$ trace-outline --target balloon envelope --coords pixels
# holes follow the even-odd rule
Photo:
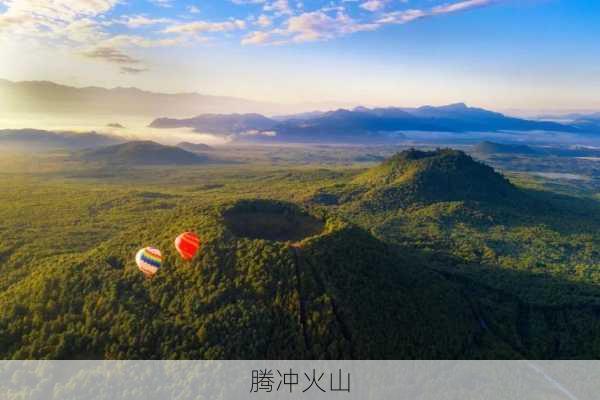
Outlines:
[[[196,234],[192,232],[185,232],[178,236],[175,241],[175,246],[178,252],[184,260],[190,261],[197,253],[201,246],[200,238]]]
[[[152,247],[147,247],[138,251],[135,258],[138,268],[147,276],[151,276],[155,274],[160,268],[162,264],[162,256],[161,251],[157,249]]]

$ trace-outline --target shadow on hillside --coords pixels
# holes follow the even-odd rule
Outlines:
[[[475,338],[458,358],[503,358],[485,347],[484,335],[489,334],[500,340],[521,357],[531,359],[600,359],[600,344],[597,339],[600,335],[600,287],[593,284],[571,281],[562,277],[522,270],[511,270],[506,267],[463,263],[460,259],[441,253],[432,255],[417,249],[391,245],[394,250],[406,257],[407,252],[413,260],[418,260],[446,280],[459,285],[462,294],[470,305],[472,314],[479,322],[481,330],[474,331]]]
[[[600,204],[596,199],[568,195],[536,189],[520,189],[533,201],[516,209],[516,218],[511,222],[511,226],[522,226],[526,224],[545,225],[561,233],[570,234],[595,233],[600,229]]]

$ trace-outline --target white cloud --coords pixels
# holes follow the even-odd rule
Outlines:
[[[435,7],[431,10],[431,14],[443,14],[472,9],[486,6],[503,1],[504,0],[466,0],[453,3],[449,3],[439,6]]]
[[[256,24],[264,28],[267,27],[271,26],[273,22],[269,17],[263,14],[264,15],[260,15],[256,22]]]
[[[267,12],[273,12],[277,15],[292,15],[292,10],[289,4],[288,0],[276,0],[265,4],[263,10]]]
[[[441,4],[441,0],[435,2],[439,5],[421,9],[399,9],[398,5],[408,0],[323,0],[321,8],[304,11],[305,5],[299,0],[228,0],[238,5],[251,5],[263,11],[258,17],[247,16],[219,21],[189,20],[189,15],[176,19],[165,18],[155,9],[148,14],[112,16],[109,12],[119,3],[129,0],[0,0],[4,10],[0,12],[0,38],[15,42],[24,37],[51,46],[58,45],[70,48],[79,54],[93,43],[98,47],[108,47],[122,50],[134,47],[176,46],[195,41],[207,40],[219,33],[226,35],[244,31],[251,25],[258,29],[252,32],[243,32],[241,43],[245,45],[256,44],[260,45],[329,40],[356,32],[374,30],[388,24],[403,24],[427,17],[433,17],[487,6],[509,0],[456,0]],[[107,28],[116,23],[135,31],[136,35],[125,32],[116,33]],[[146,0],[161,7],[175,5],[174,0]],[[199,9],[192,4],[184,8],[191,14],[199,13]],[[356,11],[356,6],[370,12],[349,13]],[[356,3],[350,7],[347,3]]]
[[[145,16],[141,15],[134,16],[130,16],[124,17],[124,24],[131,28],[136,28],[160,24],[165,24],[171,22],[171,20],[166,18],[149,18]]]
[[[173,0],[150,0],[151,3],[159,7],[166,8],[171,8],[172,6]]]
[[[386,0],[368,0],[360,5],[360,7],[366,10],[373,12],[381,10],[384,8],[387,2]]]
[[[21,35],[33,37],[79,41],[88,39],[93,35],[100,35],[99,23],[89,18],[95,17],[112,9],[118,0],[55,0],[51,1],[37,0],[9,0],[4,3],[6,10],[0,16],[0,35]]]
[[[242,39],[241,43],[244,45],[267,45],[282,44],[286,42],[279,37],[279,32],[275,31],[268,32],[260,31],[256,31],[248,34]]]
[[[263,4],[267,1],[265,0],[231,0],[232,3],[240,5],[255,4]]]
[[[315,11],[303,12],[294,16],[287,0],[265,2],[263,9],[274,13],[279,17],[284,12],[290,14],[285,21],[273,29],[250,32],[242,38],[241,43],[245,45],[268,45],[294,42],[297,43],[326,40],[332,39],[356,32],[375,30],[387,24],[406,24],[420,19],[492,5],[506,0],[464,0],[447,3],[427,9],[408,9],[385,12],[381,12],[389,0],[342,0],[342,3],[354,2],[361,3],[359,7],[377,13],[377,18],[357,20],[349,16],[342,7],[334,3]],[[263,28],[267,28],[271,24],[267,24],[265,18],[264,25],[256,23]],[[407,0],[399,0],[398,2],[407,3]],[[271,23],[273,19],[267,17]]]
[[[281,44],[291,42],[299,43],[315,41],[328,40],[348,34],[361,31],[373,30],[377,28],[377,24],[360,23],[354,20],[342,12],[338,12],[335,16],[331,16],[322,11],[316,11],[314,12],[308,12],[288,18],[283,28],[274,29],[268,32],[260,31],[250,33],[242,40],[242,44],[248,45],[255,44]]]
[[[211,32],[225,32],[243,29],[245,29],[246,25],[245,21],[241,20],[230,20],[232,21],[217,22],[197,21],[186,23],[179,23],[171,26],[163,30],[164,33],[189,34],[193,34]]]
[[[175,38],[167,38],[151,39],[143,36],[135,35],[119,34],[106,39],[99,43],[102,45],[120,48],[135,47],[149,48],[152,47],[163,47],[174,46],[183,43],[183,38],[179,37]]]
[[[277,136],[277,132],[273,131],[264,131],[254,130],[250,130],[248,131],[242,132],[238,135],[242,137],[255,136],[262,136],[273,137]]]
[[[409,9],[404,11],[391,12],[384,14],[381,18],[377,20],[377,23],[382,24],[402,24],[410,22],[429,16],[429,14],[425,11],[417,9]]]
[[[411,9],[400,11],[396,11],[383,14],[376,22],[380,24],[402,24],[414,21],[419,19],[468,10],[475,8],[486,7],[505,0],[465,0],[452,3],[446,3],[442,5],[434,7],[428,10],[416,9]]]

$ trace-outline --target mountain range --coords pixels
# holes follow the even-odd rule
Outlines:
[[[238,140],[256,142],[293,142],[297,143],[330,142],[368,143],[398,141],[404,138],[402,131],[459,132],[520,131],[543,131],[582,132],[581,128],[575,126],[546,121],[536,121],[510,117],[499,113],[468,106],[463,103],[458,103],[440,107],[426,106],[415,108],[373,108],[359,107],[349,110],[343,109],[327,112],[316,112],[282,117],[268,118],[259,114],[228,114],[224,115],[206,114],[187,119],[160,118],[153,120],[149,127],[158,128],[192,128],[195,132],[221,135],[232,135]]]
[[[316,103],[280,104],[233,97],[208,95],[193,92],[183,93],[160,93],[147,91],[132,87],[103,88],[99,87],[73,87],[46,81],[30,81],[14,82],[0,79],[0,104],[4,113],[17,112],[30,113],[84,115],[135,115],[153,117],[160,115],[175,117],[182,117],[204,113],[258,112],[266,114],[300,112],[316,109],[329,109],[333,107],[340,107],[340,103]]]

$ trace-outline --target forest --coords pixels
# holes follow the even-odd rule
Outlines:
[[[336,149],[289,149],[285,151],[253,148],[244,153],[243,162],[170,166],[123,166],[76,159],[60,151],[31,158],[16,154],[0,154],[0,309],[0,358],[9,359],[479,359],[600,358],[600,206],[596,198],[594,162],[577,162],[577,172],[590,178],[581,182],[526,173],[522,165],[544,164],[535,170],[568,170],[574,159],[532,155],[481,156],[457,150],[372,149],[348,152],[352,157],[341,161]],[[135,267],[135,253],[144,246],[155,246],[163,251],[163,265],[153,277],[147,278]],[[184,231],[197,232],[203,244],[197,256],[189,262],[179,258],[172,241]],[[283,162],[265,162],[268,153],[277,154]]]

